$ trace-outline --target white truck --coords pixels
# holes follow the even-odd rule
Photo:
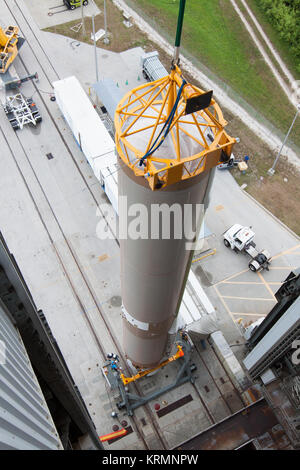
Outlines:
[[[268,267],[270,263],[271,257],[270,253],[266,250],[257,251],[256,246],[253,240],[255,235],[255,234],[251,229],[251,227],[245,227],[239,224],[235,224],[223,233],[223,237],[225,246],[229,248],[229,247],[236,252],[243,252],[247,254],[251,257],[251,261],[249,263],[249,267],[251,271],[255,272],[264,269],[268,270]]]

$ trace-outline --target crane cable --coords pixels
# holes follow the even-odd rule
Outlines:
[[[144,160],[151,155],[161,146],[168,134],[170,130],[176,110],[178,106],[182,91],[187,82],[183,79],[180,87],[178,91],[176,99],[172,109],[165,123],[157,137],[152,145],[146,154],[142,157],[141,158],[139,162],[139,166],[145,165]],[[158,143],[158,141],[165,129],[165,132],[160,141]]]
[[[164,125],[159,134],[150,148],[146,154],[141,158],[139,162],[139,166],[145,165],[144,160],[155,152],[162,144],[169,133],[174,116],[181,96],[182,91],[184,87],[187,82],[183,79],[182,83],[178,91],[177,97],[173,107]],[[180,0],[179,10],[177,24],[177,28],[175,42],[174,55],[172,63],[172,68],[174,68],[174,63],[179,64],[179,53],[181,38],[184,15],[185,6],[186,0]],[[157,143],[165,129],[165,132],[158,144]]]

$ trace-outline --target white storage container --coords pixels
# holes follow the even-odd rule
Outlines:
[[[56,98],[57,103],[66,121],[70,127],[76,140],[86,157],[92,168],[93,166],[93,160],[101,156],[114,152],[115,144],[88,97],[76,77],[72,76],[61,80],[53,82],[54,93]]]

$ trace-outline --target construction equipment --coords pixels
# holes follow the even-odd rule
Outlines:
[[[187,333],[183,331],[178,331],[176,337],[175,343],[177,346],[177,352],[161,363],[157,367],[152,370],[142,371],[132,377],[126,378],[122,372],[122,368],[118,366],[119,360],[118,355],[112,354],[107,355],[108,360],[104,364],[102,368],[102,372],[110,388],[110,394],[114,396],[117,401],[116,405],[119,410],[125,408],[128,415],[132,416],[135,409],[141,406],[184,383],[189,382],[194,383],[195,379],[192,374],[197,368],[191,361],[192,343]],[[180,364],[175,380],[161,388],[156,389],[144,396],[139,396],[129,391],[128,385],[136,380],[145,376],[175,360],[178,360]]]
[[[38,81],[38,75],[36,72],[35,74],[31,74],[20,78],[15,78],[11,80],[3,82],[6,91],[8,90],[17,89],[19,88],[21,84],[30,80],[33,80]]]
[[[4,31],[2,27],[0,27],[0,73],[5,73],[16,57],[20,48],[24,41],[24,39],[18,36],[19,28],[16,26],[8,26]]]
[[[76,8],[81,6],[81,0],[64,0],[64,4],[66,5],[68,9],[74,10]],[[82,4],[85,6],[88,5],[88,0],[83,0]]]
[[[177,348],[177,352],[164,361],[154,368],[146,370],[143,370],[131,377],[125,377],[125,375],[124,374],[120,374],[120,376],[122,380],[124,385],[126,385],[154,372],[164,366],[178,359],[179,358],[184,356],[184,353],[182,347],[178,343]]]
[[[248,254],[252,258],[249,264],[250,270],[254,272],[264,269],[268,270],[268,265],[270,264],[271,256],[267,250],[263,250],[259,251],[255,248],[256,246],[253,241],[255,234],[251,229],[251,227],[245,227],[239,224],[235,224],[223,233],[224,240],[224,244],[228,249],[229,247],[236,252],[243,252]]]
[[[35,126],[43,120],[40,115],[36,105],[31,98],[26,98],[20,93],[12,96],[7,96],[3,106],[6,115],[14,130],[23,129],[24,125],[30,124]]]
[[[229,162],[222,163],[217,166],[217,169],[220,170],[229,170],[233,168],[238,166],[238,163],[232,155],[228,161]]]

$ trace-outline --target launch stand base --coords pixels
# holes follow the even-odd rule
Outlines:
[[[191,365],[190,361],[191,355],[191,346],[188,340],[182,339],[176,343],[181,347],[184,354],[178,359],[180,362],[180,368],[174,381],[165,387],[159,388],[145,396],[136,395],[128,391],[128,387],[124,383],[118,370],[111,370],[110,363],[105,363],[105,374],[111,388],[119,391],[122,400],[117,403],[117,409],[126,408],[127,414],[131,417],[135,409],[141,406],[184,383],[189,382],[194,383],[194,379],[191,373],[195,370],[195,366]]]

